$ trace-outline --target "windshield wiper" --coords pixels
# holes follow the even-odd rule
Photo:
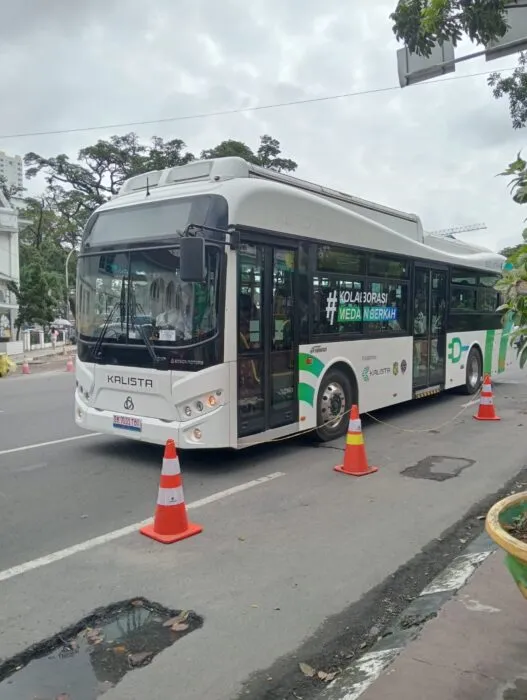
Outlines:
[[[112,319],[117,308],[121,308],[121,317],[122,315],[122,305],[121,301],[115,303],[107,317],[97,338],[96,342],[92,348],[92,354],[95,359],[100,359],[100,349],[104,340],[104,338]]]
[[[144,317],[148,316],[142,306],[137,302],[134,290],[130,282],[128,297],[128,318],[132,329],[136,329],[139,333],[152,359],[154,366],[155,366],[167,359],[165,357],[161,357],[156,354],[155,348],[148,336],[142,325],[138,325],[135,320],[137,309]]]
[[[123,277],[121,289],[120,300],[113,305],[103,325],[100,333],[95,344],[92,348],[92,356],[96,359],[100,359],[100,350],[106,333],[116,310],[118,307],[120,310],[121,331],[123,329],[125,318],[125,278]]]

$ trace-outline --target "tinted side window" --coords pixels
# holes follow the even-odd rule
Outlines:
[[[362,317],[361,296],[363,289],[362,281],[342,280],[335,276],[314,276],[313,281],[313,335],[320,335],[346,333],[362,333]]]
[[[487,312],[495,312],[498,307],[500,302],[498,292],[497,292],[491,288],[479,288],[478,290],[477,307],[478,311]]]
[[[452,284],[458,285],[469,286],[476,286],[478,282],[478,277],[477,273],[469,270],[453,269],[451,279]]]
[[[408,330],[408,288],[407,283],[387,281],[368,282],[364,298],[363,315],[364,333],[383,333],[404,332]]]
[[[476,298],[477,290],[474,288],[466,288],[461,286],[452,287],[451,294],[451,309],[457,311],[472,311],[476,309]]]
[[[357,275],[365,272],[366,263],[366,259],[364,255],[356,251],[332,246],[317,246],[317,270],[324,272],[332,272],[350,275]]]
[[[368,274],[373,277],[397,278],[408,278],[409,266],[406,261],[378,256],[370,256],[368,263]]]

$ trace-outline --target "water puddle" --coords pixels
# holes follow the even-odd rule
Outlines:
[[[0,664],[0,699],[5,700],[95,700],[117,684],[127,672],[146,665],[161,651],[196,629],[202,626],[204,620],[192,612],[171,610],[141,598],[98,609],[88,617],[57,635],[35,645],[16,657]]]

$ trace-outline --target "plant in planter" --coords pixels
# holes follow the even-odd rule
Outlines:
[[[486,530],[489,535],[506,553],[506,565],[523,596],[527,599],[527,491],[507,497],[495,504],[490,510],[486,519]]]
[[[504,303],[499,308],[504,314],[504,319],[512,320],[514,330],[511,336],[511,342],[517,346],[520,368],[524,367],[527,360],[527,227],[523,232],[523,243],[502,253],[509,253],[508,260],[504,267],[501,279],[495,287],[502,294]],[[527,203],[527,163],[519,153],[517,158],[501,175],[511,177],[510,187],[513,199],[517,203],[522,205]]]
[[[506,565],[523,596],[527,599],[527,491],[507,497],[495,504],[490,510],[486,519],[486,530],[489,535],[506,553]],[[524,368],[527,361],[527,228],[523,232],[523,243],[508,251],[508,262],[505,264],[501,279],[495,287],[503,295],[503,303],[499,308],[504,314],[504,323],[512,320],[513,330],[510,341],[516,345],[520,367]],[[513,176],[511,187],[514,201],[521,205],[527,203],[527,162],[519,156],[502,175]]]

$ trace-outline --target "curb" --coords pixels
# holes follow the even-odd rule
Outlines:
[[[411,603],[367,653],[354,661],[325,689],[316,697],[326,700],[357,700],[380,676],[395,660],[408,644],[417,637],[426,622],[437,616],[440,609],[466,584],[477,569],[498,547],[484,532],[469,544],[463,554],[457,556],[429,585],[424,588],[416,599]]]

